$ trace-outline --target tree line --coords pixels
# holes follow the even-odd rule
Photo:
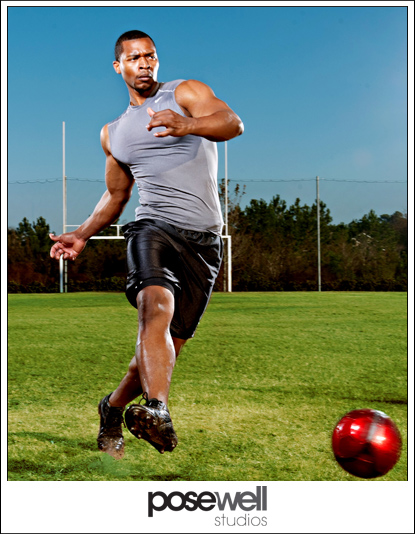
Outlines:
[[[237,185],[228,197],[228,232],[232,239],[232,287],[234,291],[282,291],[317,290],[317,205],[301,205],[299,198],[290,206],[276,194],[270,201],[252,199],[243,209],[240,204],[245,190]],[[408,228],[406,215],[400,212],[378,215],[372,210],[360,219],[347,223],[333,224],[330,210],[320,201],[321,283],[322,290],[359,291],[407,291],[408,249]],[[50,228],[43,216],[31,223],[25,218],[14,228],[8,228],[8,292],[59,292],[59,263],[50,258],[49,253],[52,243],[49,237]],[[124,240],[90,240],[85,249],[75,262],[68,262],[68,291],[123,291],[125,286],[126,264]],[[226,257],[214,289],[224,291]],[[225,185],[222,179],[219,192],[222,204],[224,203]],[[115,229],[109,228],[104,233],[108,235]]]

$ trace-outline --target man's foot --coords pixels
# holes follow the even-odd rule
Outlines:
[[[127,427],[132,434],[139,439],[143,439],[147,441],[161,453],[173,451],[177,445],[178,439],[175,433],[168,408],[165,404],[157,399],[148,399],[147,394],[143,393],[143,399],[147,401],[145,405],[138,404],[130,405],[125,412],[125,422]]]
[[[122,430],[124,407],[113,407],[109,405],[109,399],[111,393],[98,402],[98,412],[100,416],[100,430],[97,438],[98,448],[102,451],[107,453],[116,459],[121,459],[124,455],[124,440]]]

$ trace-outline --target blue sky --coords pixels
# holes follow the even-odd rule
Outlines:
[[[245,203],[253,198],[270,200],[277,193],[290,205],[298,196],[304,205],[315,202],[315,176],[321,176],[320,195],[337,223],[358,219],[373,209],[379,214],[407,210],[407,183],[377,183],[407,181],[407,9],[391,2],[395,7],[340,7],[238,7],[20,7],[2,2],[2,46],[7,32],[7,77],[7,138],[8,224],[15,227],[25,216],[31,221],[42,215],[58,234],[62,228],[62,122],[66,121],[66,172],[68,179],[68,224],[80,224],[91,212],[104,190],[104,155],[98,138],[101,127],[121,114],[129,103],[125,85],[112,69],[114,43],[122,32],[138,28],[154,36],[160,59],[159,79],[196,78],[206,83],[241,116],[245,125],[244,135],[228,143],[229,178],[246,186]],[[279,519],[278,530],[289,532],[299,521],[328,532],[339,524],[339,517],[367,529],[383,520],[400,524],[407,521],[410,493],[403,481],[386,494],[383,484],[370,485],[336,486],[322,482],[291,486],[269,482],[270,497]],[[52,531],[65,517],[65,524],[96,528],[101,516],[90,513],[97,499],[110,487],[86,494],[84,484],[65,485],[57,494],[55,486],[34,486],[24,484],[7,488],[10,524],[41,522],[44,531]],[[349,517],[344,514],[345,502],[365,502],[366,506]],[[120,220],[132,220],[138,196],[136,191]],[[224,144],[219,144],[219,178],[224,177]],[[144,482],[134,484],[135,494],[142,498],[149,486]],[[366,513],[366,509],[377,510],[384,501],[393,514]],[[229,482],[215,483],[215,489],[229,491]],[[119,515],[105,515],[105,522],[112,526],[113,516],[119,525]],[[192,483],[191,489],[204,490],[207,483]],[[2,133],[5,133],[5,107],[2,99]],[[132,486],[122,483],[122,495],[128,495]],[[59,332],[51,331],[51,342],[59,342]],[[18,507],[23,501],[28,511],[25,516]],[[2,193],[7,185],[3,171]]]
[[[68,178],[68,224],[80,224],[92,211],[104,190],[104,155],[98,138],[101,127],[121,114],[128,104],[127,90],[120,76],[116,75],[112,67],[114,43],[120,34],[131,29],[140,29],[150,34],[156,43],[160,60],[159,81],[192,77],[206,83],[240,115],[245,125],[244,135],[228,143],[228,172],[230,180],[246,185],[245,205],[252,198],[269,200],[278,193],[290,205],[298,196],[302,204],[312,205],[316,196],[315,176],[320,175],[320,198],[329,208],[335,223],[357,220],[373,208],[378,215],[407,210],[407,183],[378,183],[387,181],[405,182],[407,178],[407,7],[272,7],[22,7],[8,7],[8,226],[16,226],[25,216],[31,221],[42,215],[58,234],[62,229],[62,121],[66,128],[66,174]],[[136,190],[120,221],[133,220],[138,197]],[[224,177],[224,145],[219,143],[219,178]]]

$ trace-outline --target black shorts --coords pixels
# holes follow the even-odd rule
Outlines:
[[[198,324],[208,304],[221,263],[223,254],[223,242],[221,237],[210,232],[200,232],[181,229],[160,220],[144,219],[126,224],[122,228],[127,245],[127,274],[126,295],[132,306],[137,307],[137,296],[140,290],[147,286],[154,285],[165,287],[173,293],[175,301],[175,308],[170,330],[173,337],[184,339],[193,337]]]

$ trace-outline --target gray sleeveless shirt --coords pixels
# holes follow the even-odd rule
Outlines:
[[[185,115],[175,99],[175,89],[183,80],[176,80],[161,84],[155,95],[149,98],[140,106],[129,106],[120,117],[108,124],[109,137],[111,152],[114,158],[129,167],[137,185],[139,193],[140,206],[136,208],[136,220],[147,218],[159,219],[181,228],[198,231],[209,231],[221,235],[223,223],[217,187],[217,169],[218,163],[216,143],[209,141],[204,138],[192,135],[181,137],[168,136],[161,138],[154,137],[154,132],[166,130],[162,126],[149,132],[145,126],[151,121],[146,109],[150,107],[155,111],[170,109],[183,116]]]

